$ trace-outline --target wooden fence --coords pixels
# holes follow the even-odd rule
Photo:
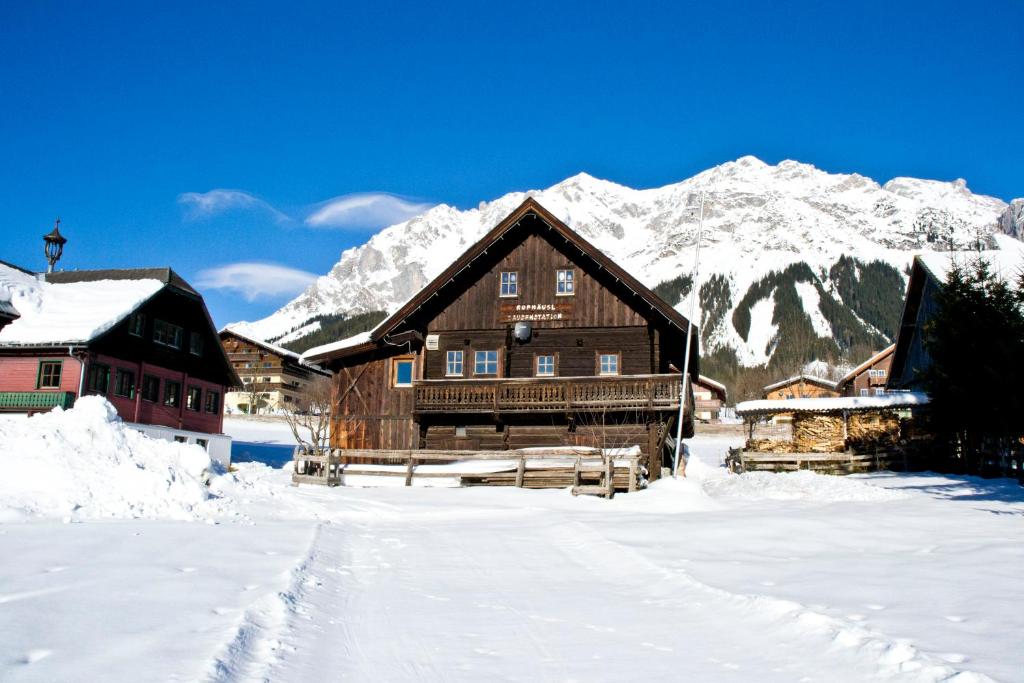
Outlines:
[[[335,486],[344,485],[346,476],[403,477],[405,486],[412,486],[414,479],[457,479],[460,486],[513,486],[521,488],[572,488],[573,495],[592,494],[610,498],[618,491],[634,491],[646,485],[645,470],[640,464],[641,454],[607,455],[598,449],[586,448],[525,449],[496,451],[386,450],[362,451],[336,449],[324,454],[313,454],[297,448],[294,455],[292,481],[296,484],[302,483]],[[374,457],[380,462],[404,462],[401,466],[385,465],[351,464],[342,460]],[[457,468],[458,464],[495,461],[495,467],[489,471]],[[452,465],[451,469],[418,471],[420,465]]]

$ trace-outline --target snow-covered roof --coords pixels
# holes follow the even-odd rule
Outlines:
[[[725,385],[703,375],[699,375],[698,379],[698,383],[720,390],[723,394],[726,394],[726,389]]]
[[[875,354],[852,370],[840,379],[837,383],[837,387],[842,387],[872,365],[887,356],[893,353],[895,349],[895,344],[893,344]]]
[[[737,415],[752,415],[791,412],[817,412],[824,413],[833,412],[890,409],[926,405],[930,400],[927,394],[912,392],[903,392],[869,397],[842,397],[800,398],[777,400],[753,400],[739,403],[736,408]]]
[[[303,365],[315,370],[323,370],[317,365],[309,362],[303,359],[302,354],[274,344],[256,338],[250,335],[241,332],[229,325],[224,328],[221,332],[226,332],[278,355],[290,358]]]
[[[817,376],[800,374],[763,387],[763,391],[767,392],[790,384],[802,381],[820,385],[836,390],[837,383]]]
[[[967,268],[979,259],[987,261],[994,275],[1012,284],[1016,284],[1018,278],[1024,271],[1024,245],[1009,237],[998,240],[1000,249],[983,251],[927,252],[917,255],[918,260],[939,282],[945,282],[949,272],[954,264]]]
[[[90,279],[84,278],[80,281],[49,282],[36,275],[0,262],[0,289],[21,316],[0,330],[0,346],[58,345],[88,342],[112,328],[165,286],[166,282],[155,278]]]
[[[312,357],[316,357],[334,352],[369,343],[371,340],[372,331],[363,332],[338,341],[314,347],[303,352],[302,357],[304,359]]]

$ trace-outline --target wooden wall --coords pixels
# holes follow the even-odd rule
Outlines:
[[[418,432],[412,420],[413,397],[411,388],[392,387],[391,369],[392,357],[377,357],[336,369],[334,377],[335,401],[336,410],[332,419],[331,444],[333,448],[372,449],[400,449],[417,447]]]
[[[586,270],[541,236],[532,233],[478,277],[474,283],[427,324],[428,332],[476,329],[502,329],[507,325],[509,314],[519,314],[530,320],[529,312],[513,310],[515,306],[555,306],[557,319],[541,320],[542,311],[532,317],[538,324],[548,328],[571,327],[644,326],[648,321],[599,281],[608,277],[604,271]],[[556,296],[556,273],[557,269],[575,269],[575,294],[571,296]],[[500,298],[500,273],[504,271],[517,271],[519,292],[517,297]]]
[[[597,374],[598,355],[602,353],[621,353],[620,374],[648,374],[668,371],[663,365],[659,347],[653,342],[656,334],[645,325],[613,328],[535,328],[531,339],[524,343],[515,341],[507,330],[476,330],[439,332],[438,351],[423,351],[424,379],[445,379],[447,350],[462,350],[464,354],[463,377],[472,378],[474,353],[478,350],[499,350],[499,377],[531,377],[535,375],[535,355],[555,355],[555,376],[592,376]]]

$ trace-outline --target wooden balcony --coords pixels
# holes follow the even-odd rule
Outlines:
[[[480,413],[630,411],[669,411],[678,409],[681,383],[679,374],[601,377],[576,377],[426,380],[414,382],[414,412],[419,413]]]
[[[70,409],[74,404],[76,395],[72,392],[50,391],[28,391],[24,392],[0,392],[0,412],[34,412],[47,411],[58,406],[64,409]]]

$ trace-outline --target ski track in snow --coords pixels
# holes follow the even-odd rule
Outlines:
[[[662,566],[632,547],[610,539],[592,524],[550,511],[504,511],[499,519],[484,513],[497,532],[469,548],[459,530],[477,515],[386,516],[351,524],[319,526],[306,557],[293,572],[289,590],[249,611],[211,682],[311,680],[326,674],[345,680],[598,680],[629,675],[632,657],[644,657],[648,679],[669,678],[684,665],[693,672],[695,656],[702,662],[697,669],[721,681],[810,680],[826,670],[835,681],[890,680],[982,682],[992,678],[952,667],[950,659],[920,651],[909,639],[891,637],[854,620],[829,616],[799,603],[762,594],[738,594],[698,581],[681,569]],[[553,515],[542,536],[517,532],[517,519],[538,514]],[[617,614],[647,610],[644,632],[622,631]],[[576,597],[566,602],[550,599],[559,593],[544,583],[566,576],[576,577],[566,591]],[[736,650],[737,642],[758,651],[756,673]],[[495,561],[505,565],[498,582],[490,575]],[[429,567],[420,561],[444,557],[444,567]],[[543,568],[532,564],[532,557],[544,557]],[[536,519],[523,526],[536,530]]]

